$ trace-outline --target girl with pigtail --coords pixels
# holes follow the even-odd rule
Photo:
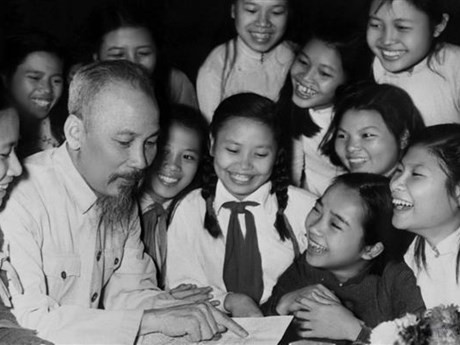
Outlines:
[[[315,197],[307,192],[289,185],[284,148],[281,147],[281,129],[274,102],[262,96],[251,93],[243,93],[226,98],[216,110],[211,125],[211,144],[210,155],[204,162],[204,182],[203,187],[190,193],[178,205],[168,231],[167,285],[190,284],[213,287],[214,299],[220,302],[222,308],[233,316],[248,317],[262,315],[258,305],[268,299],[279,276],[306,247],[304,223],[308,212],[314,205]]]

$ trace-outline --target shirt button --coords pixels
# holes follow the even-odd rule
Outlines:
[[[61,273],[61,277],[62,279],[66,279],[67,276],[65,271],[62,271]]]
[[[97,254],[96,259],[98,262],[101,258],[101,254],[102,255],[101,251],[98,251]]]
[[[117,258],[115,258],[114,263],[116,266],[119,262],[119,259]]]
[[[91,300],[91,302],[95,302],[98,296],[98,293],[96,292],[92,295]]]

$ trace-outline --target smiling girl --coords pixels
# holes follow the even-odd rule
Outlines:
[[[212,120],[213,113],[221,101],[227,97],[240,92],[252,92],[262,95],[271,99],[276,100],[294,58],[293,46],[283,39],[288,25],[288,20],[292,14],[292,0],[232,0],[231,15],[234,20],[236,32],[236,37],[214,49],[209,55],[199,70],[197,80],[197,92],[200,109],[208,120]]]
[[[64,53],[58,42],[48,34],[35,32],[26,32],[9,37],[6,41],[5,56],[2,68],[2,74],[14,105],[18,112],[21,123],[21,138],[18,150],[19,156],[23,157],[45,149],[56,147],[63,141],[63,120],[55,116],[50,116],[51,110],[55,107],[63,92],[64,84],[63,74],[64,70]]]
[[[403,90],[395,86],[387,84],[377,84],[370,81],[353,84],[343,90],[337,97],[334,107],[335,115],[321,145],[322,152],[329,157],[333,163],[344,168],[350,172],[366,172],[384,175],[390,178],[398,162],[406,151],[410,138],[424,127],[423,119],[408,94]]]
[[[164,279],[166,272],[165,262],[167,249],[166,234],[166,228],[177,202],[188,192],[200,186],[201,178],[200,168],[203,156],[207,150],[208,128],[206,121],[198,111],[185,105],[173,105],[166,122],[160,139],[158,153],[154,161],[148,170],[144,181],[143,192],[140,198],[140,205],[142,216],[142,237],[147,253],[153,258],[157,268],[157,281],[159,287],[164,287]]]
[[[447,25],[449,17],[444,8],[442,0],[372,0],[370,4],[367,37],[368,45],[375,55],[373,66],[374,78],[379,83],[389,83],[400,87],[407,91],[420,111],[427,125],[455,122],[460,122],[460,47],[450,44],[444,43],[442,35]]]
[[[53,345],[49,342],[41,339],[37,337],[34,331],[22,328],[19,326],[15,317],[10,310],[11,306],[10,295],[7,288],[8,285],[12,285],[21,292],[22,287],[17,274],[15,270],[9,261],[7,244],[4,241],[3,234],[0,228],[0,268],[1,272],[0,281],[0,344]],[[16,149],[19,136],[19,117],[15,108],[8,99],[2,83],[0,83],[0,208],[3,208],[14,179],[21,175],[22,171],[22,167],[16,154]]]
[[[152,27],[152,18],[146,16],[146,9],[133,3],[112,2],[95,8],[89,18],[86,34],[93,60],[127,60],[138,64],[144,67],[150,76],[155,86],[155,93],[160,106],[167,108],[169,104],[184,104],[198,109],[195,88],[186,75],[180,70],[168,64],[164,55],[162,42],[158,34],[158,28]]]
[[[427,307],[431,308],[440,304],[455,304],[460,305],[460,124],[445,124],[428,127],[413,141],[407,153],[403,158],[396,171],[391,182],[391,191],[394,205],[393,224],[397,228],[412,232],[417,235],[414,241],[405,256],[405,260],[414,272],[424,300]]]
[[[332,120],[333,113],[332,108],[337,88],[341,86],[356,80],[364,79],[370,75],[370,56],[363,37],[354,30],[339,30],[334,26],[334,30],[327,26],[316,28],[312,36],[308,38],[296,57],[280,96],[279,104],[284,123],[289,124],[285,132],[290,134],[287,140],[287,145],[292,145],[291,170],[293,184],[301,187],[319,196],[323,193],[334,177],[341,173],[341,169],[331,163],[328,158],[321,153],[319,146]]]
[[[267,98],[254,94],[236,94],[223,101],[216,110],[211,126],[211,157],[205,163],[203,187],[190,193],[179,203],[168,231],[167,285],[171,286],[186,283],[212,287],[214,295],[224,309],[234,316],[262,316],[258,305],[267,299],[279,276],[306,247],[303,224],[309,209],[313,206],[314,198],[303,190],[288,186],[283,150],[280,146],[280,130],[275,104]]]
[[[295,315],[294,327],[299,338],[324,338],[348,341],[366,341],[370,333],[370,327],[374,327],[381,322],[399,317],[408,312],[424,311],[424,305],[413,274],[408,266],[403,262],[389,261],[387,247],[392,245],[392,241],[395,230],[391,223],[392,205],[388,179],[380,175],[364,173],[355,173],[340,175],[316,203],[315,207],[310,211],[305,224],[309,241],[307,251],[283,273],[273,291],[272,295],[263,308],[266,314]]]

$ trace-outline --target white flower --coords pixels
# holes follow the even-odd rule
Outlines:
[[[395,345],[400,344],[401,339],[399,335],[400,331],[408,326],[413,325],[417,323],[417,317],[412,314],[407,314],[403,317],[392,321],[383,322],[373,329],[370,339],[370,345]]]

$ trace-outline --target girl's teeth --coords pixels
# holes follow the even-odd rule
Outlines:
[[[299,92],[300,93],[306,97],[311,97],[317,94],[317,92],[312,89],[314,88],[308,87],[307,87],[299,83],[297,83],[297,89]]]
[[[317,243],[312,240],[309,240],[308,244],[308,248],[309,250],[319,254],[324,252],[328,249],[327,248]]]
[[[413,207],[413,204],[409,202],[403,200],[397,199],[393,199],[392,201],[394,208],[398,209],[396,210],[401,210],[411,208]]]
[[[51,102],[47,101],[48,100],[36,99],[32,99],[33,102],[38,106],[44,108],[46,108],[50,106]]]
[[[238,174],[232,174],[232,178],[238,181],[243,182],[248,182],[250,180],[250,176],[246,175]]]
[[[180,180],[179,179],[166,176],[162,175],[159,175],[159,179],[163,182],[167,184],[171,184],[176,183]]]
[[[266,33],[251,33],[252,37],[258,42],[262,43],[267,42],[270,38],[270,34]]]
[[[391,59],[397,59],[404,53],[401,51],[396,51],[382,50],[382,54],[384,58],[385,57]]]

